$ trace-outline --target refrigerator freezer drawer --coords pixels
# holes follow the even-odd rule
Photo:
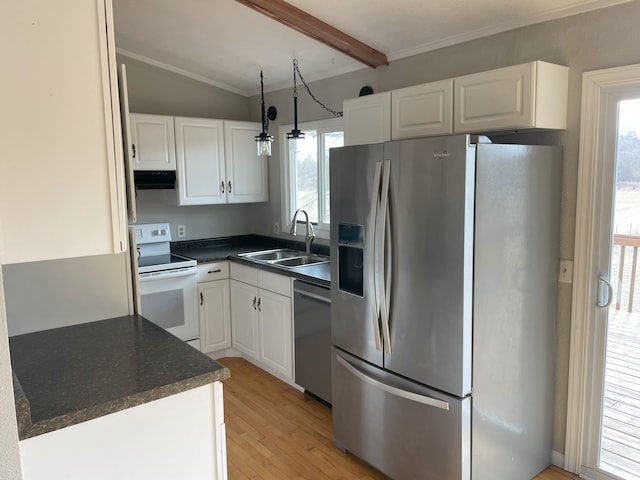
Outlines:
[[[334,439],[338,448],[351,452],[392,478],[424,480],[470,480],[470,452],[471,398],[467,397],[462,399],[441,393],[402,378],[366,363],[334,347],[332,355],[333,395],[333,423]]]

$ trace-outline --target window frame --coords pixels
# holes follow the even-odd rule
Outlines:
[[[295,197],[291,193],[294,187],[295,176],[291,174],[291,159],[289,153],[289,141],[286,135],[294,128],[293,124],[279,126],[279,138],[282,146],[280,150],[281,184],[281,223],[283,232],[288,233],[291,227],[291,221],[295,211],[295,207],[293,204]],[[324,158],[322,154],[324,146],[321,140],[323,134],[332,132],[341,131],[344,133],[344,124],[342,118],[332,118],[321,120],[299,123],[298,127],[300,131],[316,130],[317,134],[317,139],[318,159]],[[316,238],[329,239],[330,233],[330,223],[324,223],[312,222]],[[325,177],[323,166],[324,162],[318,161],[318,186],[322,185]],[[304,221],[304,216],[297,221]],[[317,216],[321,216],[320,210]],[[327,204],[326,208],[330,208]]]

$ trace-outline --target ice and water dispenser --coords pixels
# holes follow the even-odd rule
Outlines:
[[[361,225],[345,224],[340,223],[338,226],[338,235],[339,263],[338,267],[339,273],[339,290],[363,297],[363,287],[364,269],[363,265],[364,239],[364,227]]]

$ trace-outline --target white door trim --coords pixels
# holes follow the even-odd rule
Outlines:
[[[597,272],[594,250],[598,246],[594,243],[599,227],[599,203],[600,179],[598,165],[598,160],[602,147],[602,108],[607,94],[616,93],[630,87],[640,87],[640,64],[583,73],[579,161],[575,240],[574,277],[573,282],[570,356],[568,390],[566,439],[564,468],[569,471],[579,473],[583,460],[582,456],[585,437],[585,414],[589,406],[588,392],[589,388],[588,370],[590,333],[595,319],[593,306],[595,301],[597,286],[595,280]]]

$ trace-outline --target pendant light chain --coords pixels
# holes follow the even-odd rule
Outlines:
[[[296,73],[300,77],[301,81],[311,98],[324,109],[336,117],[342,117],[344,112],[334,110],[330,108],[325,105],[314,96],[309,87],[305,81],[299,69],[297,59],[294,58],[293,62],[294,86],[294,97],[297,97]]]

